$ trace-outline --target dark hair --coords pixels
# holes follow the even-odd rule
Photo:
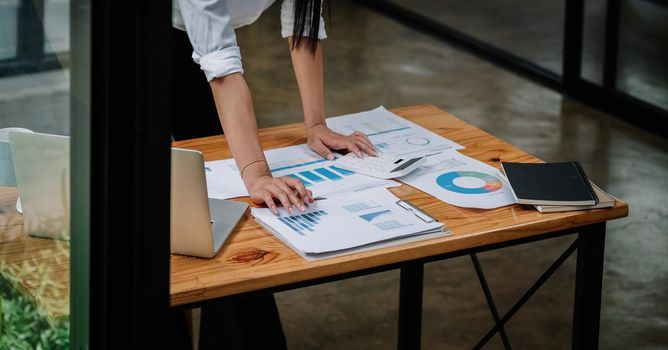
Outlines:
[[[294,25],[292,34],[293,38],[292,49],[297,48],[302,41],[302,40],[306,40],[306,46],[314,55],[319,42],[318,35],[320,27],[320,21],[322,0],[295,0],[294,5]]]

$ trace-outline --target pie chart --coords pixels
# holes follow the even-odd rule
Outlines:
[[[503,184],[501,180],[495,176],[480,172],[474,171],[454,171],[439,175],[436,179],[437,184],[444,189],[453,192],[463,194],[482,194],[494,192],[502,188]]]
[[[405,139],[405,142],[411,145],[415,145],[422,146],[427,145],[431,142],[428,138],[419,136],[413,136]]]

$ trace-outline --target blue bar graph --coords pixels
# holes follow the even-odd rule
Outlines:
[[[388,143],[382,142],[384,143],[375,144],[374,146],[379,149],[386,149],[390,148],[390,145]]]
[[[354,172],[334,166],[331,166],[332,169],[336,171],[345,176],[348,176],[354,174]]]
[[[383,230],[389,230],[403,227],[408,225],[394,220],[390,220],[392,221],[381,222],[374,225]]]
[[[338,180],[342,179],[342,177],[329,170],[325,168],[316,168],[315,171],[320,174],[323,175],[331,180]]]
[[[294,226],[284,218],[283,217],[279,217],[278,219],[287,226],[297,233],[301,235],[305,235],[301,232],[302,231]]]
[[[278,220],[300,235],[305,235],[306,231],[312,232],[316,231],[314,229],[319,223],[324,215],[328,215],[325,211],[321,210],[314,212],[310,212],[297,215],[279,217]]]
[[[318,182],[326,181],[324,179],[314,173],[310,171],[302,171],[298,173],[311,181]]]
[[[307,187],[308,187],[312,185],[311,183],[301,178],[294,174],[289,174],[286,176],[291,177],[299,180]]]
[[[358,203],[355,203],[348,205],[342,207],[350,212],[356,212],[368,209],[380,207],[381,206],[371,201],[367,203],[362,202]]]

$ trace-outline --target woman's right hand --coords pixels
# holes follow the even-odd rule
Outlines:
[[[249,181],[246,185],[251,198],[257,204],[265,203],[271,209],[274,214],[278,214],[276,200],[292,214],[294,213],[293,206],[302,211],[306,211],[306,204],[315,202],[311,191],[306,189],[304,185],[300,180],[290,177],[273,177],[269,175],[261,175]]]

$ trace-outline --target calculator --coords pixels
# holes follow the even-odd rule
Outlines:
[[[422,165],[427,161],[427,157],[400,157],[381,155],[376,157],[363,154],[361,158],[356,157],[353,153],[348,153],[344,156],[340,157],[335,161],[335,165],[340,168],[361,174],[384,179],[389,179],[403,176],[408,174]]]

